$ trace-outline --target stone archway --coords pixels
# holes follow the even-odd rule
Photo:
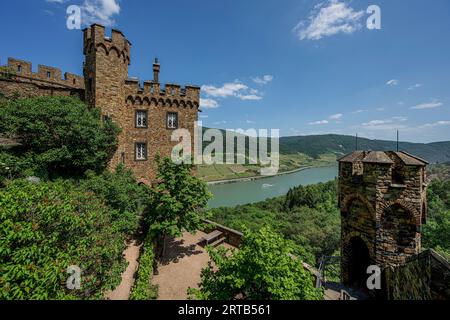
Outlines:
[[[367,273],[367,269],[370,264],[370,255],[369,250],[365,242],[358,236],[353,236],[348,242],[345,247],[347,258],[348,286],[358,289],[366,289]]]

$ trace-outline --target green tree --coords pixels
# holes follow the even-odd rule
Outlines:
[[[65,175],[76,176],[82,175],[87,170],[92,170],[99,173],[105,169],[108,161],[113,154],[117,146],[117,136],[119,132],[119,128],[109,120],[102,124],[99,109],[89,109],[82,101],[69,97],[41,97],[35,98],[9,101],[0,108],[0,135],[20,140],[21,146],[7,151],[3,151],[17,158],[17,164],[10,168],[11,172],[21,171],[23,166],[29,168],[27,174],[32,173],[41,177]],[[1,158],[7,158],[4,154]]]
[[[257,232],[245,231],[242,245],[239,249],[231,252],[222,247],[218,249],[208,248],[212,262],[202,271],[200,288],[187,290],[191,297],[203,300],[230,300],[234,299],[257,300],[318,300],[323,298],[323,290],[314,288],[312,275],[305,271],[300,260],[296,259],[293,255],[294,251],[292,243],[268,228],[263,228]]]
[[[207,218],[209,214],[204,210],[211,196],[208,190],[206,183],[192,175],[193,166],[188,164],[175,164],[168,158],[160,158],[159,155],[156,159],[158,167],[157,182],[152,189],[151,196],[151,203],[147,222],[150,228],[149,232],[157,235],[158,246],[160,248],[158,259],[164,254],[166,236],[180,236],[183,231],[194,232],[203,226],[203,219]]]
[[[150,196],[150,188],[142,184],[138,184],[132,172],[122,165],[118,165],[115,172],[106,171],[100,175],[95,175],[93,171],[85,173],[87,178],[80,181],[79,183],[83,189],[91,191],[103,200],[110,208],[115,209],[110,213],[119,215],[112,218],[121,222],[120,231],[131,235],[139,230],[139,223],[141,218],[147,209],[149,204]]]
[[[126,265],[121,253],[125,248],[125,241],[129,236],[123,227],[130,215],[120,215],[118,211],[106,204],[103,197],[86,188],[77,185],[70,181],[43,182],[36,184],[20,180],[16,180],[0,190],[0,300],[10,300],[85,299],[103,299],[105,291],[113,288],[120,283],[120,276]],[[70,291],[66,289],[67,267],[77,265],[81,270],[81,290]]]

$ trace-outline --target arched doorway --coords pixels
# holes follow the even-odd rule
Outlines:
[[[364,241],[359,237],[352,237],[347,245],[348,251],[348,282],[351,287],[359,289],[363,289],[366,288],[366,282],[368,277],[367,273],[367,269],[370,264],[370,257],[368,248]]]

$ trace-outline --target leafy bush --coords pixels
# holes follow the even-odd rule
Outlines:
[[[423,247],[433,249],[440,253],[448,259],[450,259],[450,181],[433,180],[428,189],[428,221],[424,227],[423,238]]]
[[[21,146],[10,151],[23,162],[30,163],[35,175],[40,177],[66,175],[74,176],[84,174],[88,169],[99,173],[103,171],[117,146],[117,136],[120,129],[110,121],[101,122],[99,110],[89,108],[79,100],[68,97],[40,97],[36,98],[10,101],[0,108],[0,134],[7,137],[20,138]],[[22,170],[20,166],[12,168],[14,172]]]
[[[136,280],[130,295],[130,300],[153,300],[157,298],[157,287],[151,284],[151,280],[153,275],[154,251],[153,242],[153,237],[149,235],[146,239],[143,245],[142,252],[139,263],[139,268],[137,273]]]
[[[218,249],[207,248],[212,260],[207,268],[202,271],[200,289],[189,289],[188,294],[193,298],[204,300],[231,300],[235,299],[254,300],[318,300],[323,298],[323,290],[313,288],[313,276],[304,269],[300,261],[292,256],[294,252],[292,242],[288,241],[268,228],[264,228],[254,233],[246,230],[241,247],[237,250],[230,252],[222,247]]]
[[[113,288],[119,284],[121,272],[125,269],[125,262],[122,256],[127,236],[123,231],[124,220],[129,219],[128,215],[120,215],[118,211],[107,205],[102,197],[87,189],[67,181],[62,181],[34,184],[24,181],[15,181],[0,190],[0,288],[0,299],[102,299],[105,291]],[[72,264],[82,269],[81,290],[73,291],[66,289],[67,269]]]
[[[87,172],[87,179],[81,180],[80,184],[82,188],[93,192],[96,196],[101,197],[108,206],[115,210],[111,212],[113,220],[120,221],[120,231],[130,235],[138,230],[140,219],[149,204],[149,194],[150,190],[147,186],[138,184],[131,171],[126,169],[122,166],[119,166],[114,173],[107,171],[100,175],[96,175],[92,172]]]

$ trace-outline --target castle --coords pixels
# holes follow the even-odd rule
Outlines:
[[[342,223],[341,227],[342,245],[341,259],[342,279],[345,284],[352,286],[364,286],[367,278],[366,270],[369,265],[376,265],[382,268],[392,265],[400,265],[405,263],[408,257],[419,254],[421,250],[421,226],[426,220],[426,173],[425,169],[427,162],[404,152],[358,151],[339,159],[339,202],[341,213]]]
[[[354,288],[367,293],[368,266],[378,266],[381,270],[381,287],[377,290],[368,292],[369,297],[393,300],[448,300],[450,296],[450,263],[432,250],[422,251],[421,244],[422,227],[427,218],[427,190],[426,161],[404,152],[382,151],[356,151],[339,159],[339,205],[341,213],[341,279],[346,288]]]
[[[157,154],[169,157],[176,142],[170,141],[173,130],[180,128],[186,129],[194,136],[194,125],[198,118],[200,95],[200,88],[196,86],[182,86],[175,84],[166,84],[163,88],[159,81],[160,65],[156,58],[153,65],[153,80],[141,82],[137,79],[129,77],[128,70],[131,60],[131,44],[121,32],[113,29],[110,37],[105,36],[105,26],[95,24],[84,30],[83,52],[85,57],[83,68],[84,77],[66,73],[63,80],[60,69],[39,65],[37,73],[33,73],[31,62],[9,58],[7,67],[0,70],[0,93],[6,96],[34,97],[39,96],[72,96],[80,98],[90,106],[100,108],[103,120],[111,119],[122,129],[117,150],[108,166],[113,170],[121,163],[132,170],[139,182],[150,184],[157,174],[154,160]]]

